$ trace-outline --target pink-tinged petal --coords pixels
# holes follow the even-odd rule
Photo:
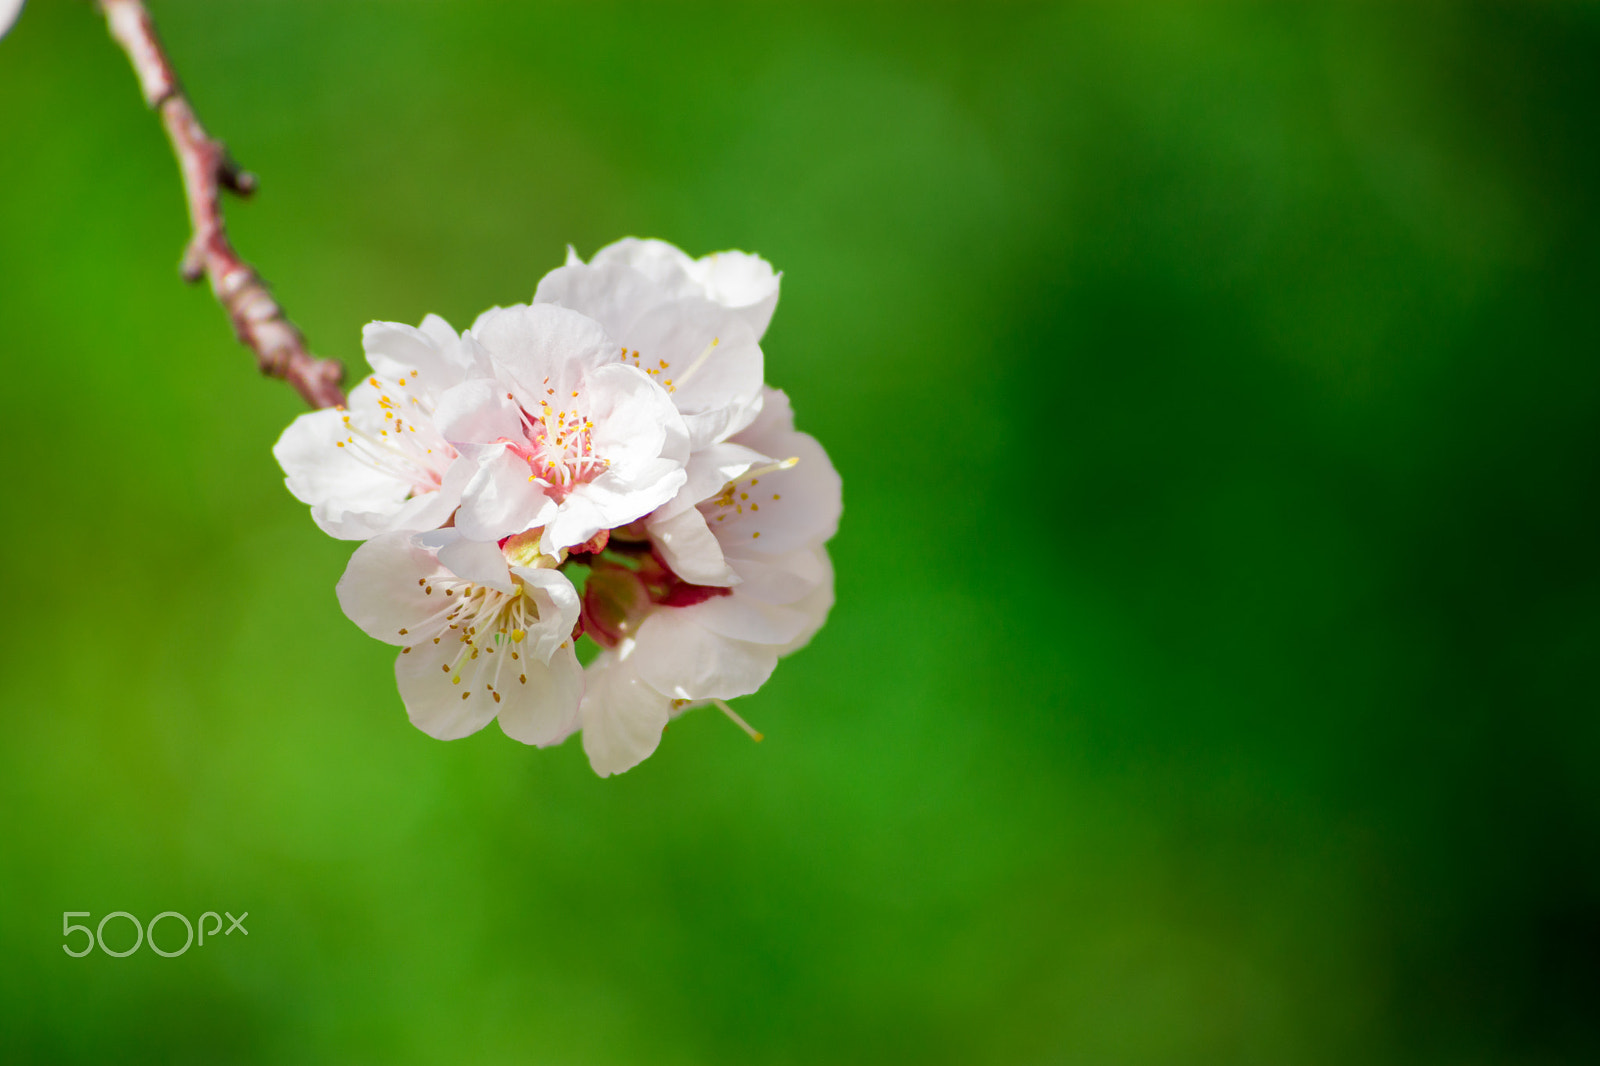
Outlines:
[[[544,523],[555,514],[556,506],[537,483],[530,481],[527,463],[502,446],[496,451],[489,452],[466,487],[455,518],[456,526],[469,540],[494,541]]]
[[[601,776],[619,774],[637,765],[656,750],[669,717],[670,699],[643,683],[614,653],[606,653],[589,667],[581,708],[582,744],[595,772]]]
[[[715,597],[693,606],[681,609],[683,618],[717,635],[757,644],[783,645],[793,640],[807,629],[809,618],[805,613],[791,607],[774,605],[742,596],[736,589],[731,595]]]
[[[509,569],[502,553],[496,543],[474,541],[461,536],[458,530],[440,530],[441,534],[455,534],[437,548],[437,559],[457,577],[465,581],[510,593],[514,591]]]
[[[422,623],[441,609],[444,601],[438,590],[428,591],[433,581],[447,577],[446,572],[431,552],[417,544],[412,534],[387,532],[357,547],[335,589],[344,613],[368,635],[386,643],[403,646],[419,639]]]
[[[456,740],[481,730],[495,715],[500,705],[494,699],[494,687],[518,686],[517,675],[511,671],[521,663],[510,663],[503,652],[481,654],[474,658],[471,648],[449,635],[438,644],[425,639],[399,655],[396,662],[396,679],[410,721],[424,732],[440,740]],[[495,686],[496,672],[501,676],[501,685]]]
[[[435,427],[443,438],[455,445],[491,443],[505,439],[520,440],[524,437],[520,406],[504,386],[491,379],[475,378],[454,386],[440,396],[434,416]]]
[[[528,655],[542,663],[551,663],[561,647],[570,645],[572,631],[578,619],[581,607],[577,591],[567,577],[558,571],[545,568],[517,567],[513,572],[524,582],[524,594],[536,608],[538,623],[528,631]]]
[[[772,604],[790,605],[809,595],[824,582],[832,583],[832,571],[826,552],[820,547],[807,547],[780,554],[757,554],[733,557],[728,560],[730,567],[740,579],[739,595]]]
[[[819,548],[815,551],[822,567],[826,572],[825,576],[807,596],[793,606],[807,616],[807,625],[796,637],[779,650],[780,656],[786,656],[805,646],[824,623],[835,601],[835,584],[831,563],[825,551]]]
[[[695,623],[689,615],[703,607],[657,609],[641,624],[629,661],[642,680],[669,697],[690,699],[733,698],[754,693],[770,676],[778,659],[776,647],[721,636]]]
[[[764,402],[758,417],[739,434],[740,443],[759,451],[765,446],[780,447],[788,435],[795,432],[794,417],[791,402],[784,391],[768,386],[763,389]]]
[[[707,527],[704,517],[696,508],[690,507],[678,514],[665,518],[654,516],[646,523],[653,543],[663,559],[676,575],[687,582],[699,585],[730,586],[740,580],[727,563],[716,538]]]
[[[548,663],[526,662],[526,683],[510,677],[507,671],[502,671],[500,684],[495,687],[501,695],[497,718],[503,733],[522,743],[544,747],[557,743],[569,736],[580,716],[580,705],[584,690],[584,673],[569,642]]]
[[[762,393],[763,356],[754,332],[736,312],[699,297],[671,302],[649,310],[619,337],[629,349],[638,351],[637,365],[668,390],[690,429],[692,448],[702,448],[746,426]]]
[[[836,533],[841,510],[841,482],[824,449],[809,435],[796,432],[762,434],[754,439],[748,431],[736,441],[775,455],[799,460],[794,466],[739,482],[732,493],[698,505],[728,558],[787,552],[827,540]]]
[[[578,312],[551,304],[535,304],[493,309],[478,318],[470,334],[487,350],[498,372],[495,376],[514,383],[519,400],[536,408],[538,400],[548,396],[555,407],[576,388],[588,373],[618,359],[619,350],[597,322]]]

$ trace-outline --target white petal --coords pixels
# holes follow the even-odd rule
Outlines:
[[[757,338],[765,332],[777,302],[781,276],[762,257],[735,250],[714,253],[697,260],[667,242],[654,239],[626,238],[599,250],[590,263],[596,268],[626,266],[646,276],[661,289],[674,295],[697,295],[738,311],[750,325]],[[569,248],[568,265],[579,261]]]
[[[373,538],[356,549],[335,589],[344,613],[371,637],[395,645],[405,645],[416,639],[421,623],[443,607],[442,590],[426,591],[433,580],[445,578],[446,572],[432,553],[415,542],[412,535],[405,533],[388,533]]]
[[[669,697],[690,699],[733,698],[755,692],[769,678],[778,658],[776,647],[743,641],[716,634],[687,617],[692,608],[658,608],[640,625],[629,661],[642,680]]]
[[[551,532],[541,550],[553,554],[556,549],[581,543],[602,529],[613,529],[644,517],[675,495],[686,478],[682,466],[666,459],[658,459],[634,471],[632,479],[625,479],[619,471],[609,470],[591,482],[576,486],[562,505],[562,511],[548,528]]]
[[[669,717],[670,699],[641,681],[627,665],[607,652],[588,668],[581,709],[583,746],[596,773],[602,776],[622,773],[647,758],[658,746]]]
[[[611,523],[590,498],[592,487],[588,484],[578,486],[561,503],[546,523],[539,547],[541,554],[556,555],[563,549],[581,544],[595,536],[598,532],[633,520],[628,519],[618,523]]]
[[[806,645],[824,623],[834,603],[834,578],[831,562],[825,551],[819,548],[816,552],[826,575],[805,598],[793,606],[808,617],[807,625],[795,638],[779,650],[780,656],[786,656]]]
[[[352,448],[339,446],[350,435],[343,421],[344,413],[331,408],[299,415],[284,431],[271,450],[286,474],[286,485],[296,498],[312,506],[320,525],[333,536],[345,536],[341,523],[346,513],[389,512],[398,508],[412,491],[412,482],[359,460]]]
[[[628,328],[645,312],[658,305],[674,298],[677,294],[662,287],[641,273],[622,263],[591,266],[577,262],[554,270],[541,279],[533,300],[535,304],[553,304],[578,311],[599,323],[610,337],[617,339],[620,346]]]
[[[595,424],[590,434],[594,451],[608,460],[613,468],[648,462],[664,455],[681,463],[689,458],[688,438],[681,417],[665,390],[636,368],[618,363],[599,368],[586,376],[583,389],[588,418]]]
[[[496,376],[514,383],[524,404],[552,395],[552,403],[576,389],[587,373],[619,358],[619,352],[597,322],[575,311],[547,303],[492,309],[479,317],[470,334],[488,351],[498,372]]]
[[[725,251],[711,254],[696,261],[692,272],[704,287],[707,297],[722,305],[737,309],[758,338],[765,333],[778,301],[781,274],[776,273],[770,263],[759,256],[739,251]]]
[[[442,437],[453,444],[490,443],[504,439],[521,441],[524,436],[519,405],[504,386],[491,379],[473,378],[453,387],[440,396],[434,418],[435,426]]]
[[[754,332],[738,314],[703,298],[677,300],[650,310],[620,336],[622,343],[639,352],[639,366],[669,388],[674,405],[685,415],[691,430],[693,448],[703,447],[743,428],[754,414],[753,406],[762,393],[763,357]]]
[[[451,344],[459,343],[459,334],[439,315],[430,313],[425,316],[419,327],[420,331],[442,349],[447,349]]]
[[[420,329],[397,323],[374,321],[363,328],[363,346],[369,363],[380,377],[393,380],[415,376],[415,386],[426,395],[437,396],[464,379],[472,368],[470,359],[462,353],[459,339],[443,320],[431,315]]]
[[[646,523],[655,547],[672,571],[685,581],[698,585],[729,586],[739,581],[737,574],[728,566],[716,538],[707,527],[704,516],[693,506],[665,519],[655,515]]]
[[[700,295],[703,286],[691,276],[696,267],[695,261],[684,252],[667,242],[656,239],[642,239],[629,237],[618,241],[599,250],[590,261],[593,267],[626,266],[638,271],[672,296]]]
[[[514,572],[524,582],[525,596],[532,600],[537,611],[538,621],[528,632],[528,654],[542,663],[550,663],[564,644],[570,646],[571,634],[580,614],[581,600],[569,579],[559,571],[543,568],[517,567]]]
[[[374,528],[374,533],[390,530],[424,531],[437,528],[448,519],[459,503],[461,494],[473,475],[473,469],[470,464],[457,460],[450,464],[438,489],[413,496],[385,519],[382,528]]]
[[[808,628],[809,616],[794,608],[769,604],[743,595],[737,589],[728,595],[717,596],[695,605],[682,608],[663,608],[681,613],[683,618],[715,634],[755,644],[783,645],[793,640]]]
[[[504,652],[481,654],[474,660],[471,650],[458,640],[448,637],[437,644],[427,639],[402,652],[396,660],[396,679],[411,723],[431,736],[444,740],[457,739],[481,730],[496,715],[497,705],[490,690],[496,671],[512,685],[517,685],[516,663],[510,662]]]
[[[286,485],[297,498],[311,505],[313,518],[330,535],[344,539],[364,539],[390,530],[435,528],[448,517],[466,480],[450,476],[452,457],[449,449],[425,424],[422,433],[406,433],[406,448],[391,448],[383,434],[387,423],[379,403],[380,391],[365,380],[350,390],[348,412],[327,409],[302,415],[285,430],[272,451],[286,473]],[[383,443],[375,446],[357,436],[358,432]]]
[[[512,738],[529,745],[548,746],[569,736],[579,714],[580,703],[584,689],[584,674],[570,643],[547,663],[527,662],[525,684],[505,670],[501,672],[502,682],[495,689],[502,695],[497,716],[501,729]]]
[[[495,543],[469,540],[453,529],[444,531],[457,534],[437,549],[438,561],[463,580],[509,593],[514,591],[509,570],[502,552]]]
[[[654,518],[659,519],[671,517],[716,494],[729,482],[743,474],[753,466],[770,463],[773,459],[751,449],[730,443],[720,443],[696,450],[690,456],[686,466],[686,482],[675,497],[656,511]]]
[[[740,579],[739,595],[772,604],[787,605],[803,599],[825,582],[832,583],[832,572],[826,552],[818,545],[779,554],[755,554],[728,558],[729,566]]]
[[[712,500],[700,505],[712,530],[729,558],[760,554],[783,553],[825,541],[836,533],[841,510],[841,481],[823,448],[807,434],[770,428],[754,433],[769,416],[765,410],[755,426],[739,435],[736,442],[773,455],[800,460],[794,467],[759,476],[756,484],[740,483],[738,507],[719,507]]]
[[[24,0],[0,0],[0,37],[4,36],[15,22],[19,16]]]
[[[526,462],[505,448],[489,451],[464,491],[455,521],[464,536],[476,541],[494,541],[544,523],[556,512],[555,503],[547,497],[539,485],[529,480],[529,468]]]

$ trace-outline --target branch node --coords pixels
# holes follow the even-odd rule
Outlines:
[[[224,187],[242,198],[249,198],[258,188],[258,177],[253,173],[242,169],[225,155],[219,178]]]
[[[186,247],[184,255],[180,263],[180,275],[187,284],[195,284],[204,278],[206,274],[206,255],[198,241],[191,241]]]
[[[240,342],[251,348],[263,373],[287,380],[314,408],[342,405],[343,367],[335,361],[315,358],[307,349],[304,338],[269,293],[263,280],[238,254],[227,239],[222,216],[220,189],[248,197],[257,187],[257,178],[232,161],[222,143],[207,134],[183,93],[142,0],[98,0],[112,36],[129,56],[148,104],[160,114],[179,163],[193,231],[180,265],[180,273],[190,284],[208,276],[213,292],[228,314]]]

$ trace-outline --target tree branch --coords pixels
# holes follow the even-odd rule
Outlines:
[[[129,56],[149,107],[159,112],[178,160],[193,231],[181,265],[182,277],[192,283],[208,277],[213,292],[228,314],[239,340],[254,351],[262,373],[287,380],[312,407],[341,406],[343,369],[338,362],[312,356],[300,331],[291,323],[255,270],[239,256],[227,239],[221,211],[221,188],[247,197],[257,187],[254,176],[237,168],[221,142],[208,136],[183,92],[156,34],[153,21],[141,0],[98,0],[112,36]]]

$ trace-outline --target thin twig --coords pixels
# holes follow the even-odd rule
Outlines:
[[[256,188],[256,178],[233,163],[223,144],[206,133],[183,91],[156,34],[153,21],[141,0],[98,0],[113,37],[130,58],[148,105],[159,112],[179,161],[193,232],[181,264],[182,277],[192,283],[208,277],[215,296],[226,310],[240,341],[253,350],[263,373],[286,380],[313,407],[335,407],[345,402],[340,386],[344,370],[338,362],[311,356],[301,332],[291,323],[255,270],[239,256],[227,239],[221,211],[221,188],[247,197]]]

